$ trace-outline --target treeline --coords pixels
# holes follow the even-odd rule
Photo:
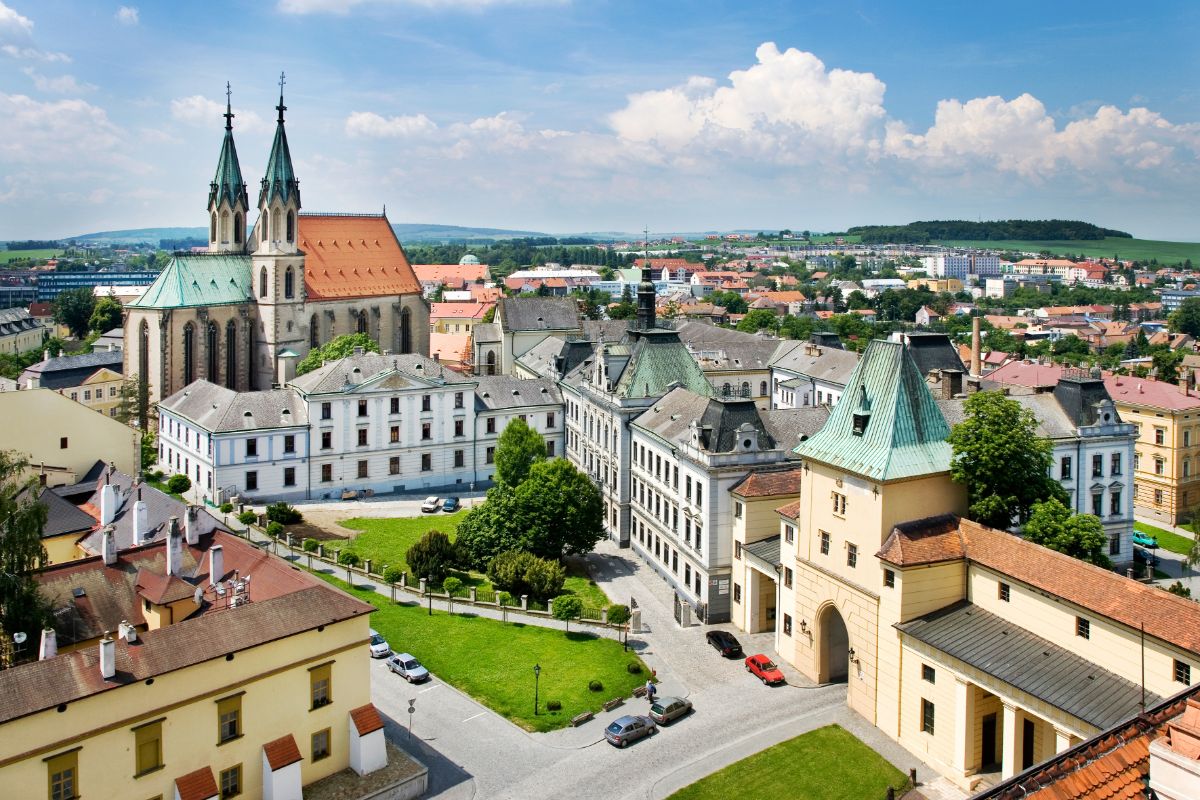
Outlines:
[[[1046,241],[1071,240],[1087,241],[1102,240],[1107,237],[1132,238],[1130,233],[1102,228],[1086,222],[1065,220],[1014,220],[979,222],[960,220],[945,221],[921,221],[899,226],[858,226],[847,229],[847,235],[859,235],[863,243],[925,243],[940,240],[990,241],[997,240]]]
[[[209,243],[205,240],[197,238],[176,238],[174,239],[159,239],[159,249],[165,251],[176,251],[189,250],[194,247],[205,247]]]
[[[25,240],[23,241],[8,241],[5,248],[9,251],[37,250],[44,249],[61,249],[61,243],[51,240]]]

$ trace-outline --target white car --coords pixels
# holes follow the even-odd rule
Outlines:
[[[441,499],[435,496],[431,496],[426,498],[421,507],[421,511],[424,513],[435,513],[441,508]]]
[[[429,674],[426,668],[419,663],[411,654],[403,653],[392,657],[386,662],[389,669],[404,678],[411,683],[417,683],[429,679]]]
[[[369,643],[371,658],[384,658],[391,655],[392,651],[387,641],[383,636],[373,629],[371,629]]]

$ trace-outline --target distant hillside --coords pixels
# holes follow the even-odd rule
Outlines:
[[[61,241],[74,241],[81,244],[107,245],[118,244],[151,244],[157,246],[162,239],[198,239],[207,241],[207,229],[203,227],[164,227],[121,230],[91,233],[76,236],[64,237]]]
[[[538,232],[490,228],[477,228],[449,225],[429,224],[397,223],[392,226],[401,242],[416,242],[478,240],[492,241],[528,237],[544,237],[548,234]],[[207,231],[204,227],[163,227],[105,231],[65,237],[61,240],[98,245],[127,244],[147,244],[158,245],[161,240],[176,240],[197,239],[206,241]]]
[[[939,240],[961,240],[984,241],[1000,240],[1045,241],[1099,241],[1109,237],[1118,238],[1132,238],[1130,233],[1102,228],[1086,222],[1063,220],[1014,220],[979,222],[953,220],[949,221],[920,221],[898,226],[856,226],[848,229],[847,234],[860,236],[863,243],[924,243]]]

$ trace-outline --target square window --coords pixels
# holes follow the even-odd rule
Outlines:
[[[998,585],[998,599],[1003,602],[1010,602],[1010,585],[1004,582],[1000,582]]]
[[[220,790],[222,799],[236,796],[242,793],[242,767],[240,764],[236,766],[220,771]]]
[[[832,493],[833,501],[833,514],[840,516],[844,516],[846,512],[846,495],[835,492]]]
[[[830,550],[830,536],[828,532],[822,531],[820,533],[820,553],[824,555],[828,555]]]
[[[847,566],[855,569],[857,562],[857,546],[853,544],[848,544],[847,549]]]
[[[922,698],[921,703],[921,728],[922,732],[934,735],[935,711],[934,704],[926,699]]]
[[[68,437],[60,437],[60,449],[68,449]]]
[[[1090,639],[1090,621],[1082,617],[1077,617],[1076,624],[1076,636],[1086,639]]]
[[[890,588],[894,588],[895,584],[895,572],[891,569],[884,569],[884,586]]]
[[[327,728],[311,735],[311,759],[314,763],[327,757],[331,754],[330,741],[331,730]]]
[[[936,675],[935,668],[927,664],[922,664],[922,679],[927,682],[931,683],[935,683],[935,679]]]
[[[1190,687],[1191,683],[1190,677],[1191,671],[1190,665],[1179,660],[1174,660],[1174,681]]]

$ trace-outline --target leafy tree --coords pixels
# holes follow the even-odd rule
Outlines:
[[[55,321],[59,324],[66,326],[75,338],[84,338],[89,333],[92,315],[96,305],[96,300],[93,291],[90,287],[80,287],[64,291],[59,294],[53,304]]]
[[[1178,309],[1169,315],[1168,321],[1171,331],[1184,333],[1196,338],[1200,338],[1200,298],[1191,297],[1184,300]]]
[[[723,307],[729,313],[746,313],[748,310],[748,305],[744,297],[733,291],[714,291],[709,295],[707,299],[714,304]]]
[[[283,525],[296,524],[303,521],[302,514],[294,507],[283,501],[270,504],[266,508],[266,513],[267,519],[273,522],[277,522]]]
[[[555,598],[553,604],[553,615],[556,619],[564,621],[566,626],[566,630],[569,630],[569,623],[571,619],[579,617],[582,611],[582,601],[576,595],[562,595]]]
[[[1058,499],[1052,498],[1033,505],[1031,514],[1023,529],[1024,539],[1104,568],[1111,568],[1111,562],[1105,553],[1108,538],[1098,517],[1090,514],[1074,514]]]
[[[1188,599],[1191,599],[1191,589],[1183,585],[1181,581],[1177,580],[1167,587],[1167,591],[1178,596]]]
[[[513,418],[500,435],[495,455],[496,478],[498,482],[514,487],[525,480],[534,464],[546,459],[546,445],[544,439],[524,421],[519,418]]]
[[[384,569],[382,576],[383,580],[389,584],[394,584],[399,582],[403,574],[403,570],[396,566],[389,566]],[[309,540],[305,539],[306,547]]]
[[[636,314],[636,306],[634,302],[631,287],[627,282],[623,287],[620,301],[608,308],[608,315],[610,319],[617,320],[621,320],[633,318]]]
[[[737,330],[748,333],[755,333],[761,330],[774,330],[779,324],[779,318],[774,312],[768,309],[755,309],[748,312],[737,325]]]
[[[599,491],[590,479],[563,457],[534,464],[527,479],[514,490],[513,516],[524,533],[524,548],[541,557],[558,560],[569,554],[590,552],[603,537],[603,506]]]
[[[32,572],[45,564],[47,557],[41,537],[47,518],[47,508],[39,500],[40,487],[36,476],[29,472],[27,460],[15,452],[0,451],[0,636],[4,642],[10,642],[13,633],[22,632],[34,638],[50,620],[48,607],[38,592],[38,584],[32,579]]]
[[[514,596],[528,595],[540,599],[546,599],[560,592],[565,581],[565,569],[557,562],[540,558],[528,552],[514,550],[498,554],[487,564],[487,574],[494,586]]]
[[[494,304],[486,310],[481,321],[486,324],[494,322],[495,315],[496,311],[496,305]]]
[[[793,316],[789,315],[782,320],[779,331],[781,336],[791,339],[804,341],[809,339],[816,327],[816,322],[812,316]]]
[[[1179,370],[1185,354],[1182,350],[1172,351],[1165,347],[1152,353],[1152,363],[1158,379],[1167,382],[1176,382],[1179,377]]]
[[[520,530],[513,514],[514,494],[510,487],[499,485],[488,490],[486,501],[471,508],[458,524],[455,543],[460,552],[462,562],[476,569],[485,569],[498,554],[519,549],[522,545],[524,532]]]
[[[111,297],[102,297],[96,301],[89,319],[89,327],[91,331],[102,333],[117,328],[121,328],[123,324],[123,307],[119,301]]]
[[[302,375],[322,366],[324,361],[333,361],[353,355],[356,347],[361,347],[366,352],[379,353],[380,349],[377,343],[365,333],[343,334],[322,346],[311,350],[305,358],[301,360],[297,366],[297,375]]]
[[[186,492],[190,489],[192,484],[190,478],[182,474],[177,474],[172,476],[167,483],[167,488],[170,493],[175,494],[182,494]]]
[[[951,478],[967,487],[971,517],[983,524],[1006,530],[1016,519],[1024,523],[1035,503],[1054,498],[1066,500],[1066,491],[1048,475],[1052,462],[1051,443],[1036,434],[1037,421],[1031,412],[999,392],[979,392],[968,397],[964,404],[965,420],[954,427],[949,438],[953,451],[951,466]]]
[[[613,604],[608,606],[607,611],[607,620],[610,624],[617,625],[622,625],[629,621],[631,614],[629,606],[622,604]]]
[[[853,290],[847,298],[847,305],[850,310],[857,310],[870,308],[870,301],[862,291],[858,290]]]
[[[406,560],[415,577],[427,577],[435,584],[442,582],[448,573],[455,565],[455,547],[443,532],[432,530],[425,533],[418,541],[411,545],[406,553]]]
[[[154,433],[147,432],[142,435],[140,442],[140,459],[141,467],[144,472],[152,468],[157,461],[158,457],[158,451]]]

